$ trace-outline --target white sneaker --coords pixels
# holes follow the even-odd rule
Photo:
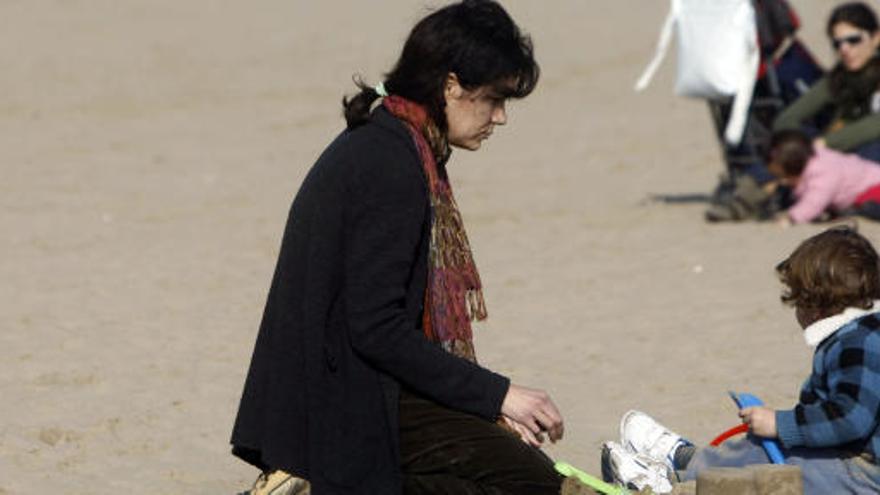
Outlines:
[[[655,494],[666,494],[672,492],[672,484],[669,477],[669,473],[664,463],[655,461],[647,456],[631,452],[621,445],[615,442],[604,442],[603,447],[603,463],[607,461],[607,467],[612,481],[630,489],[642,490],[649,487]]]
[[[688,441],[659,423],[648,415],[639,411],[631,410],[622,417],[620,425],[621,444],[632,453],[644,455],[655,461],[663,463],[669,470],[674,472],[674,454],[678,447],[684,445],[691,445]]]

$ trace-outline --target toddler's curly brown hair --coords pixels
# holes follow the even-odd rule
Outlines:
[[[824,318],[841,312],[848,307],[871,308],[875,299],[880,299],[880,262],[876,251],[868,240],[851,227],[834,227],[814,236],[801,243],[788,258],[776,266],[776,271],[785,288],[781,297],[783,303],[802,309],[813,311]]]

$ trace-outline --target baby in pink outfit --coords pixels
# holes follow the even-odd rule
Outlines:
[[[871,210],[880,210],[880,164],[852,154],[846,154],[820,146],[814,146],[806,135],[798,131],[787,130],[773,134],[768,169],[778,178],[780,183],[793,189],[795,204],[789,208],[782,222],[798,224],[813,221],[826,211],[837,213],[853,210],[860,214],[862,210],[871,217]]]

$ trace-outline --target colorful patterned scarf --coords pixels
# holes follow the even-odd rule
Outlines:
[[[460,213],[455,202],[445,167],[445,162],[450,153],[448,142],[443,134],[428,116],[424,107],[398,96],[392,95],[384,98],[383,105],[391,113],[406,123],[420,157],[427,180],[432,212],[432,219],[429,252],[429,271],[425,297],[425,309],[423,315],[423,326],[425,334],[429,340],[440,343],[444,349],[453,354],[475,362],[471,324],[472,320],[484,320],[487,316],[479,278]]]

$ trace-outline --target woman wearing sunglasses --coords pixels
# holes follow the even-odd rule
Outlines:
[[[793,104],[779,115],[774,124],[774,130],[791,129],[807,127],[807,123],[821,112],[830,107],[833,113],[831,124],[817,133],[816,145],[859,154],[865,158],[880,162],[880,51],[880,35],[876,13],[862,1],[839,5],[832,12],[827,25],[827,33],[839,61],[828,74]]]

